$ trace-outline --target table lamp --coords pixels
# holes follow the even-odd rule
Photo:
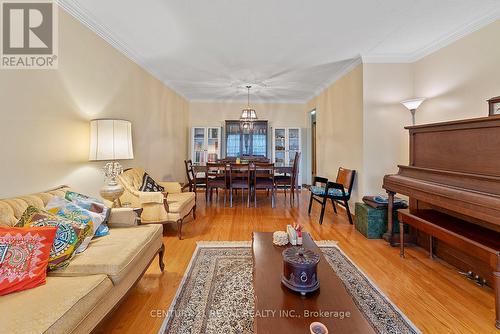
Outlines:
[[[416,98],[408,100],[407,100],[400,102],[409,110],[410,110],[412,117],[412,124],[415,125],[415,113],[418,108],[425,100],[425,98]]]
[[[89,161],[108,161],[103,168],[106,179],[106,184],[100,191],[101,196],[105,199],[112,202],[114,207],[121,207],[120,198],[124,191],[123,186],[117,182],[116,178],[123,172],[123,168],[117,160],[134,159],[133,151],[131,127],[131,122],[124,120],[102,119],[97,119],[90,122],[90,146]]]

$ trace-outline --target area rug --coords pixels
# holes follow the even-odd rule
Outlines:
[[[253,334],[254,296],[252,280],[252,251],[250,242],[199,242],[194,254],[169,310],[165,314],[166,318],[159,332],[161,334],[183,334],[224,333]],[[328,263],[341,279],[357,305],[377,333],[421,333],[402,313],[356,266],[337,246],[335,242],[316,242],[322,251]]]

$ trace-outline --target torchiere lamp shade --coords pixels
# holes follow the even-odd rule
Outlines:
[[[133,151],[131,125],[131,121],[122,120],[98,119],[90,121],[90,146],[89,161],[124,160],[134,158]]]
[[[425,100],[425,98],[413,98],[415,99],[406,100],[401,102],[408,110],[416,110]]]

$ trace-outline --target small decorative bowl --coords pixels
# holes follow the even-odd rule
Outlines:
[[[320,322],[312,322],[310,325],[310,333],[313,334],[327,334],[329,333],[327,328],[325,325]]]

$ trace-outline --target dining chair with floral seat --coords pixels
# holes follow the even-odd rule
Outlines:
[[[350,225],[353,225],[352,217],[348,203],[351,197],[356,171],[339,167],[337,175],[336,182],[332,182],[325,178],[315,176],[313,184],[311,187],[311,194],[308,211],[309,215],[311,212],[313,200],[321,204],[320,224],[322,224],[327,200],[330,199],[335,213],[337,214],[336,203],[344,207],[346,211]]]

